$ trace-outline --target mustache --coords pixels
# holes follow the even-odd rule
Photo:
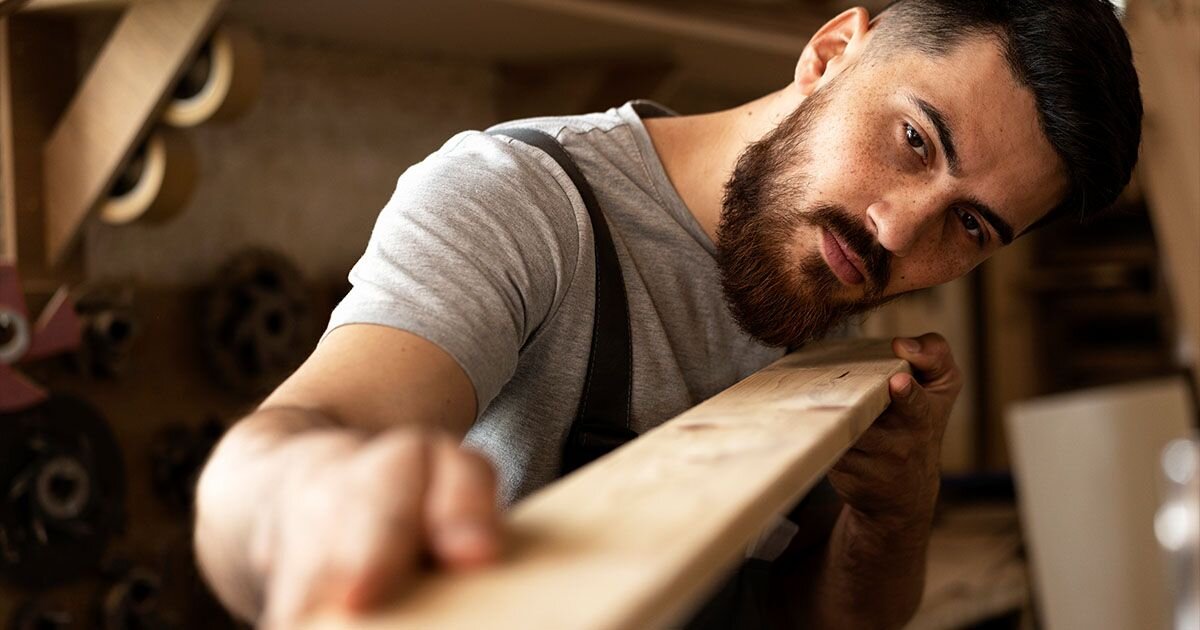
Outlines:
[[[800,216],[808,223],[826,229],[838,237],[863,262],[868,282],[868,293],[877,296],[881,294],[890,281],[891,267],[891,254],[875,238],[861,222],[854,220],[843,207],[832,204],[823,204]]]

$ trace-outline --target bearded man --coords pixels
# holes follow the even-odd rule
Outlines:
[[[1050,220],[1085,218],[1111,203],[1130,178],[1140,138],[1141,103],[1128,42],[1111,5],[1106,0],[900,0],[873,19],[862,8],[842,12],[811,37],[786,88],[731,110],[682,118],[653,103],[636,101],[600,114],[532,119],[459,135],[401,176],[321,342],[304,365],[222,440],[199,484],[196,544],[203,571],[224,603],[242,617],[285,628],[316,606],[369,609],[429,554],[450,571],[483,565],[497,556],[498,511],[562,474],[581,407],[622,401],[589,400],[593,370],[611,351],[628,353],[630,372],[624,410],[631,435],[641,433],[699,403],[844,320],[902,294],[960,278],[1000,248]],[[963,379],[943,338],[895,339],[893,350],[915,368],[890,380],[892,405],[828,474],[825,495],[805,501],[776,551],[751,550],[757,577],[734,580],[692,620],[693,627],[896,627],[918,606],[938,481],[941,432]],[[624,294],[628,345],[602,343],[601,297]],[[529,139],[528,129],[550,135],[570,158],[564,161]]]

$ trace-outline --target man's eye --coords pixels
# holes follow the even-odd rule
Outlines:
[[[985,234],[984,229],[974,214],[963,209],[958,209],[957,212],[961,222],[968,233],[976,239],[982,247]]]
[[[908,144],[921,158],[925,162],[928,158],[928,149],[923,137],[912,125],[905,123],[904,128],[905,138]]]

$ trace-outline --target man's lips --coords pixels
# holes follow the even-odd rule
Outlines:
[[[821,248],[823,258],[840,281],[849,285],[858,285],[865,281],[862,261],[830,230],[822,229],[823,239]]]

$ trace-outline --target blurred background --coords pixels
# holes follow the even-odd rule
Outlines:
[[[231,0],[9,0],[0,2],[0,389],[0,623],[12,628],[234,628],[196,575],[190,549],[190,507],[196,471],[219,436],[309,354],[398,176],[457,132],[526,116],[596,112],[647,97],[686,114],[731,107],[787,85],[808,35],[851,2],[810,0]],[[923,603],[911,628],[1200,628],[1197,540],[1200,463],[1195,438],[1200,315],[1200,1],[1131,0],[1125,10],[1147,107],[1142,158],[1134,182],[1108,214],[1085,225],[1062,224],[1021,239],[961,281],[909,296],[856,323],[860,334],[882,336],[940,331],[970,378],[954,412],[943,450],[944,486]]]

